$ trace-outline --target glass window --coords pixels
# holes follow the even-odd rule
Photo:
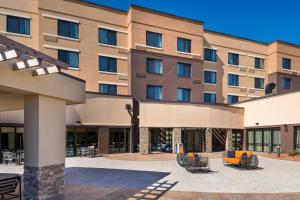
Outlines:
[[[147,31],[146,34],[146,45],[149,46],[160,48],[162,48],[162,34],[158,33],[151,32]]]
[[[232,74],[228,74],[228,85],[233,86],[239,86],[239,75]]]
[[[296,129],[296,133],[295,140],[296,138],[295,146],[295,150],[298,152],[300,152],[300,129],[298,126]]]
[[[261,130],[256,130],[255,133],[255,151],[262,151],[263,141],[262,142],[263,136],[263,131]]]
[[[216,102],[216,94],[214,93],[204,93],[203,97],[204,99],[204,103],[215,104]]]
[[[157,100],[161,100],[162,98],[162,88],[161,86],[147,85],[147,99]]]
[[[272,148],[272,129],[265,129],[264,132],[263,138],[264,152],[270,152]]]
[[[79,53],[77,52],[68,51],[64,50],[58,50],[58,60],[59,60],[66,63],[67,64],[71,67],[75,68],[79,68]]]
[[[292,81],[291,78],[283,78],[282,81],[281,86],[282,84],[282,89],[285,89],[290,90],[291,89],[291,85]]]
[[[228,104],[233,104],[238,102],[239,98],[239,96],[233,95],[229,95],[227,96],[228,102]]]
[[[183,88],[178,88],[177,91],[177,101],[182,102],[190,102],[190,97],[191,89]]]
[[[258,69],[264,69],[264,59],[255,57],[255,68]]]
[[[204,83],[215,84],[217,83],[217,73],[213,71],[204,71]]]
[[[289,69],[290,71],[291,67],[291,59],[286,58],[282,58],[282,68],[285,69]]]
[[[117,44],[117,35],[116,31],[114,31],[106,29],[101,28],[99,29],[98,30],[99,43],[111,45],[116,46]]]
[[[281,129],[274,129],[273,132],[273,137],[272,141],[273,145],[272,143],[273,147],[273,152],[276,152],[276,146],[280,146],[281,145],[280,130]]]
[[[78,39],[79,37],[79,24],[77,23],[61,20],[58,20],[58,35],[61,36],[73,38]]]
[[[99,71],[114,72],[116,73],[117,71],[117,60],[116,58],[101,56],[99,56]]]
[[[147,72],[150,73],[162,74],[162,60],[157,59],[147,58]]]
[[[7,32],[10,32],[19,34],[30,35],[30,19],[18,17],[12,16],[7,15]]]
[[[228,64],[235,65],[239,65],[239,54],[231,53],[229,51],[228,56]]]
[[[99,92],[100,94],[109,95],[117,95],[117,85],[107,84],[99,84]]]
[[[254,151],[254,143],[255,145],[254,140],[254,130],[248,130],[247,133],[247,138],[248,136],[247,140],[248,138],[247,145],[247,149],[250,151]]]
[[[191,77],[191,64],[182,63],[178,63],[177,71],[177,75],[181,77]]]
[[[264,78],[255,78],[255,88],[258,89],[264,89]]]
[[[205,48],[204,51],[204,60],[213,62],[217,62],[217,51],[213,49],[211,49]]]
[[[191,53],[191,40],[182,38],[177,38],[177,51]]]

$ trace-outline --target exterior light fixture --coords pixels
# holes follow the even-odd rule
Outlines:
[[[33,76],[36,76],[45,75],[46,73],[44,69],[45,68],[38,68],[33,71]]]
[[[49,74],[56,73],[60,71],[58,69],[57,66],[53,66],[55,65],[48,67],[46,69]]]
[[[256,122],[256,126],[260,125],[258,124],[260,123]]]
[[[26,67],[25,63],[22,61],[15,63],[14,67],[12,68],[15,70],[19,70],[27,68]]]
[[[8,59],[12,59],[17,57],[17,54],[15,50],[10,50],[5,52],[4,53],[4,54],[7,60]]]
[[[40,64],[38,60],[39,59],[34,58],[34,59],[27,60],[27,63],[29,67],[34,67],[39,65]]]
[[[4,60],[2,54],[0,54],[0,61],[3,61]]]

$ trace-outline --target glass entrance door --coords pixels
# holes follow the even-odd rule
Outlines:
[[[233,149],[238,150],[242,150],[243,146],[243,130],[239,130],[235,129],[237,130],[234,129],[232,132],[232,139]]]
[[[124,153],[129,152],[129,129],[115,128],[116,129],[112,128],[114,129],[109,129],[109,152],[112,153]]]
[[[182,132],[182,141],[184,148],[185,152],[204,152],[205,150],[205,129],[184,129]]]

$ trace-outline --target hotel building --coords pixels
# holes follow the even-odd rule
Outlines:
[[[268,119],[268,110],[261,114],[264,106],[256,107],[252,105],[268,99],[282,99],[296,95],[300,87],[300,46],[280,41],[265,43],[204,29],[203,22],[133,5],[125,11],[77,0],[20,0],[10,1],[0,0],[0,34],[67,63],[70,68],[62,71],[86,81],[86,104],[71,105],[66,108],[67,123],[66,134],[66,145],[68,150],[83,146],[97,146],[101,153],[133,152],[138,151],[144,154],[154,151],[175,152],[175,143],[181,143],[189,151],[205,152],[220,151],[226,148],[246,149],[258,151],[275,151],[276,145],[281,145],[283,151],[293,151],[300,148],[300,130],[297,126],[300,122],[295,119],[279,121],[275,124],[268,122],[260,122],[262,116]],[[0,149],[9,149],[14,150],[23,148],[24,118],[23,110],[0,112]],[[265,97],[266,91],[274,96]],[[68,151],[69,157],[75,153]]]

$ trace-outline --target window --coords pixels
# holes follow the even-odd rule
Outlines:
[[[99,29],[98,30],[99,43],[111,45],[116,46],[117,44],[117,36],[116,31],[114,31],[106,29],[101,28]]]
[[[300,152],[300,127],[296,127],[295,136],[295,150],[298,152]]]
[[[255,88],[258,89],[264,89],[264,79],[262,78],[255,78]]]
[[[157,59],[147,58],[147,72],[149,73],[162,74],[162,60]]]
[[[113,72],[116,73],[117,71],[117,60],[116,58],[101,56],[99,56],[99,71]]]
[[[216,94],[214,93],[204,93],[203,97],[204,99],[204,103],[215,104],[216,102]]]
[[[213,71],[204,71],[204,83],[215,84],[217,83],[217,73]]]
[[[66,63],[71,67],[75,68],[79,68],[79,53],[77,52],[62,50],[58,50],[58,60],[62,61]]]
[[[281,144],[280,133],[280,129],[278,128],[269,128],[267,129],[259,129],[247,130],[247,150],[251,151],[268,152],[276,152],[276,146],[280,146]]]
[[[258,69],[264,69],[264,59],[255,57],[255,68]]]
[[[287,69],[290,70],[291,68],[291,59],[286,58],[282,58],[282,67],[283,69]]]
[[[99,84],[99,92],[100,94],[109,95],[117,95],[117,85],[107,84]]]
[[[158,33],[151,32],[147,31],[146,34],[146,45],[149,46],[160,48],[162,48],[162,34]]]
[[[191,53],[191,40],[182,38],[177,38],[177,51]]]
[[[239,65],[239,54],[232,53],[228,53],[228,64],[235,65]]]
[[[286,89],[289,90],[291,89],[291,85],[292,81],[291,78],[283,78],[282,81],[282,89]]]
[[[18,17],[12,16],[7,16],[7,32],[10,32],[19,34],[30,35],[30,19]]]
[[[190,96],[191,90],[186,88],[178,88],[177,91],[177,101],[182,102],[190,102]]]
[[[181,77],[191,77],[191,64],[182,63],[178,63],[177,71],[177,75]]]
[[[79,37],[79,27],[78,23],[71,22],[62,20],[58,20],[58,35],[61,36],[73,38],[78,39]]]
[[[232,74],[228,74],[228,85],[231,86],[239,86],[239,75]]]
[[[147,99],[156,100],[161,100],[162,98],[162,88],[161,86],[147,85]]]
[[[228,104],[233,104],[238,102],[239,98],[239,96],[233,95],[228,95],[227,98]]]
[[[212,49],[205,48],[204,51],[204,60],[213,62],[217,62],[217,56],[216,52],[217,52],[216,50]]]

